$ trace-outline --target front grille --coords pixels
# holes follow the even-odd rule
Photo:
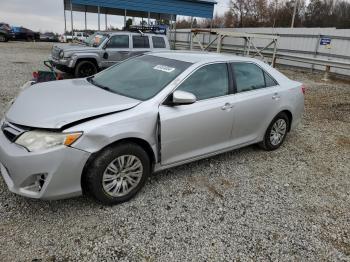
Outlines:
[[[14,142],[21,134],[25,132],[23,129],[13,124],[8,122],[4,122],[1,127],[1,129],[5,136],[9,141]]]

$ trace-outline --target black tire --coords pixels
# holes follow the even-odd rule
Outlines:
[[[149,157],[143,148],[136,144],[132,143],[122,143],[122,144],[104,149],[89,165],[84,175],[85,186],[86,194],[92,197],[102,203],[108,205],[112,205],[122,203],[127,201],[136,195],[144,185],[148,176],[150,175],[151,171],[151,165]],[[118,157],[125,156],[135,156],[142,164],[142,173],[141,177],[139,181],[132,190],[125,195],[121,196],[113,196],[107,192],[104,188],[103,183],[103,178],[108,166],[115,161]],[[121,181],[125,178],[119,178]]]
[[[8,42],[8,40],[9,40],[7,36],[3,34],[0,34],[0,42]]]
[[[281,112],[283,113],[279,113],[271,122],[265,133],[264,138],[264,139],[260,144],[259,142],[259,146],[265,150],[270,151],[278,149],[283,143],[287,135],[290,125],[290,121],[288,117],[285,113]],[[284,121],[286,125],[285,128],[285,132],[281,140],[276,144],[272,143],[271,138],[269,138],[273,135],[271,134],[274,126],[277,121]]]
[[[90,61],[86,61],[86,60],[84,61],[80,61],[76,66],[74,72],[74,76],[77,78],[81,78],[91,76],[97,73],[98,70],[96,64]]]

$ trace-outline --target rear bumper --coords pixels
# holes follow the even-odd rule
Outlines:
[[[11,192],[27,197],[33,198],[50,200],[67,198],[80,195],[82,194],[81,181],[82,172],[86,162],[90,155],[90,153],[77,149],[63,146],[41,152],[29,152],[24,148],[16,144],[10,142],[0,130],[0,168],[2,176]]]

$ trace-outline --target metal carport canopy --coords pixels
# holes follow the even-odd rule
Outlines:
[[[217,2],[213,0],[64,0],[65,10],[70,10],[72,3],[72,10],[80,12],[98,13],[98,6],[102,14],[120,15],[124,16],[126,10],[128,16],[143,17],[148,13],[150,13],[150,18],[158,19],[163,18],[170,19],[170,15],[180,15],[196,17],[209,18],[213,17],[214,6]]]

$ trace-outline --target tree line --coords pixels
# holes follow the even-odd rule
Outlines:
[[[231,0],[230,5],[230,10],[221,15],[216,14],[212,20],[208,19],[192,19],[188,18],[180,19],[176,24],[177,28],[185,28],[194,27],[208,28],[212,25],[213,28],[232,27],[291,27],[293,14],[295,9],[294,27],[325,27],[350,28],[350,3],[346,0],[311,0],[306,2],[305,0]]]

